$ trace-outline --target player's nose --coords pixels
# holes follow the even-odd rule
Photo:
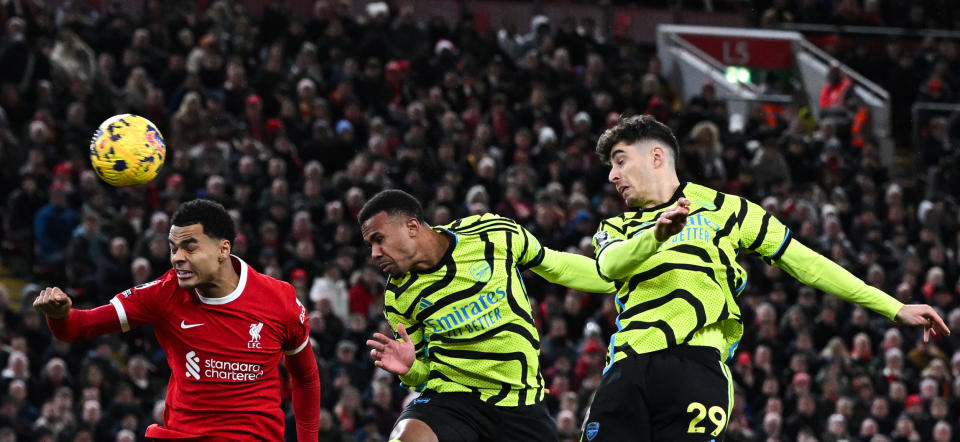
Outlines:
[[[170,258],[171,263],[183,262],[184,260],[182,249],[179,249],[175,252],[171,253]]]
[[[615,184],[620,178],[619,174],[616,169],[616,168],[611,167],[611,169],[608,175],[608,181]]]

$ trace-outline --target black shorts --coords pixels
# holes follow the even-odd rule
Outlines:
[[[437,436],[440,442],[521,441],[548,441],[553,442],[557,440],[555,423],[542,402],[534,405],[513,407],[500,407],[489,404],[472,395],[464,393],[425,393],[407,406],[398,418],[398,422],[407,419],[418,419],[427,424]]]
[[[721,362],[719,352],[712,347],[692,346],[679,346],[651,353],[630,356],[615,363],[605,374],[590,407],[583,429],[581,441],[592,442],[617,441],[694,441],[698,442],[723,441],[733,399],[732,383],[727,366]]]

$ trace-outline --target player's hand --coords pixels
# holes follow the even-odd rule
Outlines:
[[[67,317],[72,306],[72,300],[60,288],[54,287],[48,287],[43,289],[33,302],[33,307],[40,312],[53,319],[62,319]]]
[[[903,306],[896,315],[896,321],[905,325],[918,326],[924,327],[924,342],[928,342],[931,331],[935,335],[939,335],[946,336],[950,335],[950,331],[942,319],[930,305],[920,304],[909,304]]]
[[[691,203],[688,199],[681,197],[675,206],[662,213],[658,219],[654,229],[655,238],[659,242],[664,242],[672,236],[678,233],[684,228],[687,217],[689,214],[689,207]]]
[[[415,347],[407,333],[403,324],[401,322],[398,326],[398,333],[402,341],[397,340],[380,333],[375,333],[372,339],[366,341],[367,345],[372,348],[370,355],[374,360],[376,366],[395,374],[400,375],[406,374],[412,367],[416,359]]]

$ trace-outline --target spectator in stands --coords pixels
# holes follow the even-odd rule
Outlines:
[[[118,236],[111,239],[109,245],[109,250],[97,264],[97,278],[99,290],[97,294],[104,298],[95,300],[94,304],[100,305],[106,302],[108,298],[130,287],[129,283],[132,279],[130,251],[128,243],[126,239]]]
[[[821,90],[820,93],[819,105],[821,109],[842,108],[846,106],[848,95],[853,92],[853,82],[841,69],[839,65],[835,64],[831,64],[827,74],[827,82]]]
[[[41,272],[51,274],[58,280],[63,278],[63,268],[65,257],[65,252],[74,228],[79,224],[79,218],[75,210],[66,206],[68,185],[62,181],[55,181],[50,188],[49,203],[39,210],[34,219],[34,230],[36,241],[38,262],[44,267]]]
[[[96,293],[98,288],[97,281],[98,262],[107,255],[109,249],[108,240],[101,229],[99,215],[91,210],[84,210],[80,227],[75,230],[66,250],[66,270],[68,280],[71,286],[81,288],[90,293]]]

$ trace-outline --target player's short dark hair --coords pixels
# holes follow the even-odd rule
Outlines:
[[[416,198],[408,193],[397,189],[387,189],[378,193],[365,203],[358,215],[358,221],[361,225],[369,219],[381,212],[385,212],[389,215],[402,215],[415,218],[422,223],[427,224],[422,206]]]
[[[675,136],[670,128],[649,115],[643,115],[625,116],[621,115],[615,126],[606,130],[599,138],[595,151],[601,161],[605,164],[610,164],[610,154],[614,146],[621,142],[633,144],[639,141],[650,140],[656,140],[661,142],[671,149],[671,153],[676,161],[679,151],[679,144]]]
[[[171,218],[171,225],[181,227],[197,224],[202,226],[204,234],[216,239],[225,239],[233,243],[236,234],[234,221],[225,208],[221,204],[211,200],[203,199],[196,199],[191,201],[181,204]]]

